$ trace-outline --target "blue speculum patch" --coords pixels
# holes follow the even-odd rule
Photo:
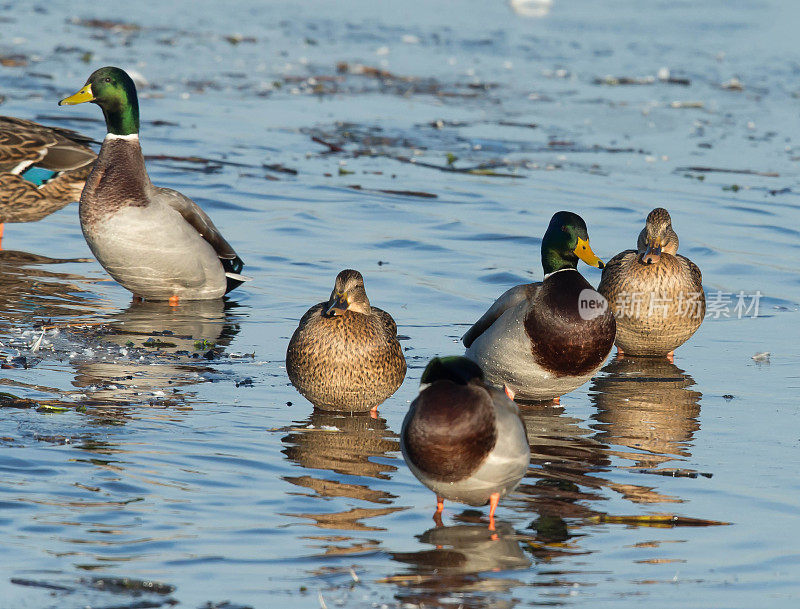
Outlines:
[[[37,167],[31,167],[22,173],[22,177],[36,185],[39,186],[51,179],[56,173],[50,170],[44,169]]]

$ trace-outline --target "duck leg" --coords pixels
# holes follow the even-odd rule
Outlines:
[[[2,250],[2,238],[4,230],[4,223],[0,223],[0,250]]]
[[[623,358],[624,356],[624,352],[618,345],[617,347],[617,358]]]
[[[495,526],[494,515],[499,502],[500,497],[500,493],[494,493],[490,495],[490,501],[489,524],[489,530],[494,532]]]
[[[433,516],[433,519],[437,527],[442,527],[443,525],[441,515],[443,511],[443,498],[437,495],[437,507],[436,511]]]
[[[174,295],[170,297],[168,302],[170,306],[175,307],[179,305],[179,297]]]
[[[378,408],[376,404],[369,412],[370,417],[373,419],[377,419],[378,417]]]
[[[553,404],[559,405],[560,403],[560,396],[558,397],[556,397],[552,399]]]
[[[670,351],[666,356],[670,364],[674,363],[674,350],[672,351]]]

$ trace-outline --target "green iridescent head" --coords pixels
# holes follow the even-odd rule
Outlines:
[[[594,253],[589,244],[589,239],[586,224],[580,216],[574,213],[566,211],[560,211],[553,215],[542,241],[541,252],[544,273],[548,274],[566,268],[576,268],[579,259],[594,267],[603,268],[604,264]]]
[[[126,72],[119,68],[109,66],[96,70],[77,93],[60,101],[58,105],[73,105],[88,102],[94,103],[101,107],[105,118],[108,133],[119,135],[129,135],[139,133],[139,115],[138,100],[134,82]]]

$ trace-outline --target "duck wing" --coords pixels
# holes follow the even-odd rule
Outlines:
[[[77,169],[88,165],[94,161],[96,154],[87,144],[96,143],[90,138],[71,130],[53,127],[48,127],[29,121],[12,117],[0,117],[0,170],[18,174],[32,164],[53,171],[65,171]]]
[[[387,335],[392,338],[397,338],[397,328],[396,323],[390,314],[379,308],[372,306],[372,312],[380,319],[381,323],[385,330]]]
[[[689,259],[683,256],[677,255],[678,259],[683,261],[689,272],[693,284],[698,287],[702,293],[702,274],[698,266]]]
[[[507,310],[514,307],[525,300],[532,300],[542,283],[538,282],[536,283],[526,284],[513,287],[500,296],[481,318],[463,335],[462,340],[465,347],[469,348],[476,339],[484,332]]]
[[[193,201],[181,193],[172,189],[152,186],[155,192],[150,196],[178,211],[186,222],[192,226],[212,247],[220,259],[228,280],[226,293],[250,279],[240,274],[244,264],[235,251],[215,226],[209,216]]]

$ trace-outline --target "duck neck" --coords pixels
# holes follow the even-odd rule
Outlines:
[[[548,248],[543,248],[542,253],[542,264],[544,272],[546,276],[558,271],[568,269],[576,270],[578,259],[574,253],[569,252],[570,255],[566,255],[556,249]]]
[[[118,100],[114,100],[118,103],[101,105],[107,128],[108,133],[114,135],[125,136],[138,134],[139,130],[139,114],[138,99],[135,90],[133,91],[128,91],[124,99]]]

